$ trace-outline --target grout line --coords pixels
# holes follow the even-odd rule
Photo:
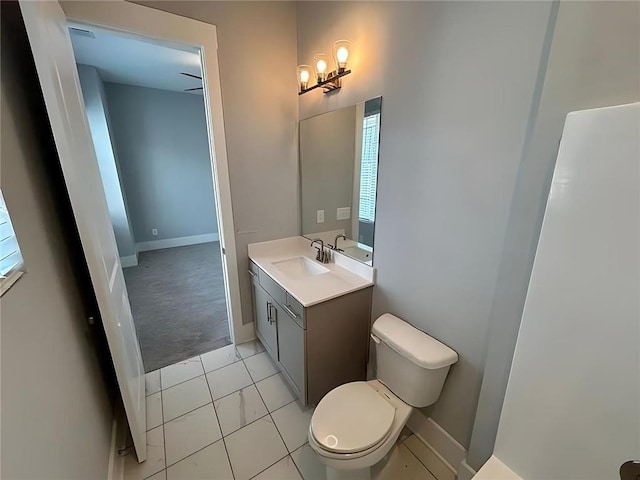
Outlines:
[[[257,381],[253,380],[253,376],[252,378],[250,373],[249,371],[249,376],[250,376],[254,384],[256,384],[281,373],[279,370]],[[248,371],[248,369],[245,363],[245,367]]]
[[[171,387],[163,388],[162,386],[162,382],[160,377],[160,386],[161,390],[167,390],[174,387],[182,384],[201,376],[205,376],[210,373],[220,370],[224,368],[232,365],[241,361],[244,363],[245,358],[242,358],[238,352],[238,354],[240,357],[239,359],[233,362],[228,364],[221,367],[216,368],[212,370],[206,371],[200,355],[197,355],[203,368],[204,373],[196,375],[197,376],[182,381],[170,386]],[[255,353],[246,357],[246,358],[250,358],[261,353],[263,353],[267,350]],[[175,362],[177,363],[162,368],[167,368],[182,362]],[[161,371],[163,369],[157,369]],[[246,363],[244,366],[246,367]],[[279,371],[276,373],[280,373]],[[265,377],[265,379],[267,378],[269,377]],[[223,348],[225,347],[220,347]],[[191,357],[194,358],[196,357]]]
[[[207,406],[207,405],[211,404],[213,405],[212,401],[206,403],[180,415],[167,421],[168,422],[163,423],[163,425],[170,423],[171,423],[175,420],[192,413],[197,410]],[[214,409],[215,411],[215,407],[214,405]]]
[[[163,436],[164,444],[164,458],[165,468],[151,475],[152,476],[162,472],[167,472],[168,468],[205,449],[222,440],[225,450],[231,471],[235,478],[225,438],[233,434],[257,421],[269,416],[271,421],[279,435],[287,452],[287,454],[256,474],[256,476],[267,470],[288,456],[293,462],[296,469],[302,478],[302,474],[299,469],[287,447],[281,434],[272,416],[272,413],[285,407],[296,401],[296,398],[285,404],[270,412],[262,395],[256,384],[281,373],[279,370],[272,374],[259,380],[256,382],[251,375],[247,366],[245,360],[254,356],[266,352],[264,350],[242,357],[236,346],[235,350],[240,358],[236,361],[222,367],[214,369],[209,372],[205,371],[203,362],[200,355],[197,356],[200,361],[201,366],[204,373],[167,387],[166,389],[162,387],[162,376],[161,369],[156,369],[159,371],[160,391],[154,393],[160,393],[162,421]],[[208,405],[211,402],[221,435],[221,438],[207,445],[168,466],[166,448],[166,434],[165,425],[179,418],[195,411]],[[255,387],[258,394],[267,411],[266,414],[239,428],[225,435],[223,434],[215,404],[216,401],[221,400],[242,390],[251,386]],[[211,400],[204,405],[199,406],[172,419],[165,422],[164,409],[164,391],[200,377],[204,376]],[[207,374],[221,369],[239,362],[242,361],[243,365],[249,374],[252,383],[243,387],[215,400],[213,398],[207,376]],[[295,450],[296,451],[304,446],[306,442],[302,446]]]
[[[235,364],[243,360],[241,359],[239,359],[227,364],[220,367],[215,368],[211,370],[208,370],[204,369],[204,364],[203,367],[204,372],[205,370],[205,375],[210,373],[215,372]]]
[[[204,446],[196,451],[195,451],[166,467],[165,470],[166,470],[171,467],[194,455],[211,446],[223,440],[222,436],[221,438],[215,441]]]
[[[404,441],[396,443],[395,448],[396,448],[400,445],[404,445],[407,450],[431,476],[437,480],[437,477],[409,447],[409,446],[405,444],[406,438]]]
[[[276,430],[284,446],[287,453],[287,454],[279,459],[275,462],[256,474],[252,477],[250,478],[254,478],[270,468],[274,465],[279,462],[284,458],[285,458],[290,455],[289,450],[286,445],[282,436],[282,435],[276,425],[275,421],[271,415],[269,408],[266,404],[262,395],[256,385],[256,383],[254,380],[254,385],[258,394],[266,409],[267,410],[267,414],[260,418],[266,418],[264,417],[269,416],[272,424]],[[281,372],[278,371],[275,375]],[[243,359],[242,358],[244,364],[244,357]],[[270,377],[264,377],[266,378],[264,379],[268,378]],[[287,405],[291,403],[290,401]],[[251,376],[252,380],[254,379]],[[245,363],[245,367],[246,369],[246,365]],[[286,406],[285,404],[283,407]],[[292,460],[293,462],[293,457]],[[295,466],[295,461],[294,464]]]
[[[205,374],[205,380],[207,383],[207,387],[209,391],[210,395],[212,399],[212,405],[218,426],[220,430],[221,438],[225,451],[227,458],[228,463],[233,477],[235,480],[235,475],[232,464],[230,458],[229,452],[227,448],[226,442],[224,440],[224,436],[222,432],[222,429],[218,415],[218,412],[216,411],[214,402],[207,376]],[[204,366],[201,357],[199,356],[202,365],[204,371]]]
[[[163,421],[162,428],[163,440],[164,462],[163,462],[165,466],[163,470],[164,470],[166,479],[167,475],[167,455],[166,444],[167,446],[166,438],[164,418],[164,404],[162,405]],[[160,386],[161,400],[162,402],[163,393],[162,395],[163,390],[162,385],[162,372],[159,368],[159,376]]]
[[[267,415],[268,417],[269,413],[267,413],[257,418],[246,424],[227,434],[223,434],[223,438],[225,438],[232,435],[242,429],[258,421],[264,419]]]
[[[296,463],[294,459],[290,453],[289,455],[294,466],[294,467],[300,476],[301,479],[305,480],[301,470],[300,469]]]
[[[292,455],[292,453],[294,453],[301,449],[306,445],[308,445],[308,439],[303,445],[296,449],[288,455],[291,457],[291,458],[294,465],[299,474],[301,479],[305,480],[301,470],[300,469]]]
[[[162,388],[161,386],[161,390],[167,390],[169,389],[185,383],[201,376],[206,375],[205,373],[202,373],[195,376],[177,383],[166,388]]]
[[[290,455],[288,454],[280,458],[275,462],[270,465],[257,473],[254,476],[250,477],[250,480],[256,478],[256,477],[275,465],[288,456]]]

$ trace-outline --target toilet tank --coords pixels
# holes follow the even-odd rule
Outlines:
[[[384,314],[375,321],[372,328],[372,337],[376,345],[377,369],[377,378],[396,395],[409,405],[416,407],[425,407],[434,403],[438,400],[450,367],[459,359],[457,353],[449,347],[397,317],[390,314]]]

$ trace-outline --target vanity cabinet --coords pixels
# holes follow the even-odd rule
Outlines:
[[[250,261],[249,271],[253,295],[254,318],[257,335],[289,384],[303,404],[317,404],[324,395],[341,384],[359,380],[366,380],[366,367],[368,357],[372,286],[304,308],[295,298],[254,263]]]
[[[265,348],[272,357],[277,356],[278,347],[277,344],[277,329],[276,325],[277,319],[277,310],[274,311],[274,301],[263,288],[258,285],[256,288],[254,285],[254,303],[256,328],[260,334],[261,340]]]

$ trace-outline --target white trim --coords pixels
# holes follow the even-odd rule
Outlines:
[[[157,240],[142,242],[138,242],[136,245],[137,252],[142,252],[154,250],[178,247],[212,242],[219,241],[219,236],[217,232],[215,233],[205,234],[181,237]]]
[[[455,472],[458,465],[466,458],[467,450],[458,442],[436,422],[431,417],[427,417],[419,410],[414,410],[408,421],[407,426],[410,430],[417,434],[436,452],[446,461]]]
[[[137,253],[132,255],[121,257],[120,258],[121,267],[126,268],[136,266],[138,265],[138,257]]]
[[[225,253],[223,257],[223,273],[225,281],[231,340],[236,344],[255,336],[252,323],[242,325],[242,306],[240,294],[240,281],[236,248],[235,230],[231,198],[231,190],[227,154],[218,57],[217,29],[214,25],[168,13],[160,10],[123,1],[110,2],[63,2],[63,8],[68,20],[91,25],[96,25],[130,35],[143,36],[169,43],[192,46],[199,49],[202,62],[205,111],[206,115],[219,231],[221,235],[221,243]]]
[[[0,278],[0,297],[6,293],[17,281],[24,273],[24,266],[22,263],[18,268],[13,270],[7,276]]]
[[[414,432],[404,443],[409,449],[432,474],[439,480],[456,480],[456,471],[453,466],[448,463],[430,444],[428,444],[420,434]]]
[[[457,474],[457,480],[471,480],[475,476],[477,472],[467,464],[466,459],[461,462],[461,463],[458,469]]]
[[[123,480],[124,476],[124,467],[125,457],[119,454],[118,450],[126,448],[126,444],[127,428],[121,405],[119,404],[116,408],[113,416],[109,458],[107,480]]]

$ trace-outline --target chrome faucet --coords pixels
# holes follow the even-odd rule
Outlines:
[[[338,239],[342,238],[343,240],[347,240],[347,239],[346,235],[342,234],[340,234],[336,236],[334,240],[334,245],[329,245],[332,249],[339,252],[343,252],[345,250],[338,248]]]
[[[325,264],[329,263],[329,254],[324,249],[324,243],[322,239],[315,239],[311,242],[311,246],[314,246],[315,243],[320,243],[320,247],[315,247],[318,251],[317,255],[316,256],[316,260],[320,262]]]

